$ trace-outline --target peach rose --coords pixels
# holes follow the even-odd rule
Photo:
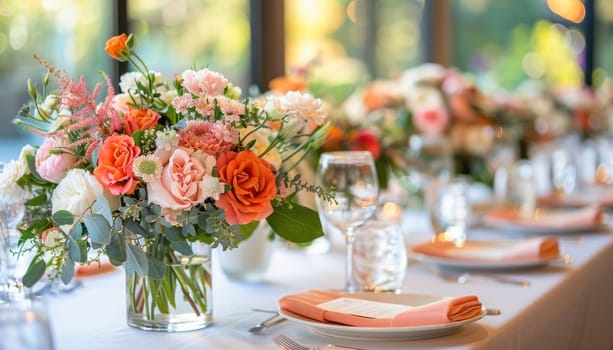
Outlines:
[[[250,151],[242,151],[237,153],[228,151],[221,154],[217,160],[217,167],[220,180],[232,187],[230,191],[222,193],[216,204],[226,212],[226,221],[231,224],[244,224],[264,219],[273,212],[271,201],[276,195],[277,189],[275,182],[275,175],[271,169],[271,165],[258,157]]]
[[[147,130],[153,128],[157,123],[161,116],[156,112],[152,110],[148,109],[130,109],[128,113],[124,115],[124,129],[127,134],[131,135],[135,132],[141,130]]]
[[[104,188],[108,189],[113,195],[130,194],[134,191],[138,183],[133,175],[132,164],[134,160],[140,153],[140,148],[136,146],[134,141],[130,136],[114,134],[105,140],[100,148],[98,156],[98,165],[94,170],[94,174],[96,178]]]
[[[171,153],[169,158],[162,171],[161,177],[147,184],[147,190],[149,194],[149,202],[157,204],[162,208],[164,216],[174,212],[189,209],[202,202],[209,197],[217,195],[209,191],[207,185],[212,175],[212,171],[215,164],[215,158],[200,151],[192,152],[183,148],[177,148]],[[166,216],[171,222],[175,220],[171,216]]]

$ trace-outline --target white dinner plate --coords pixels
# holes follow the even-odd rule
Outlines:
[[[560,257],[554,257],[546,259],[542,259],[519,261],[469,261],[452,259],[437,257],[421,254],[411,253],[411,257],[418,261],[443,268],[453,269],[493,271],[515,270],[537,268],[545,266],[552,262],[560,260]]]
[[[454,332],[464,325],[474,322],[484,317],[486,313],[484,308],[479,315],[472,318],[447,324],[424,326],[396,327],[360,327],[343,325],[332,323],[325,323],[307,318],[291,312],[287,310],[279,309],[280,315],[293,322],[309,327],[313,333],[320,335],[346,339],[366,341],[397,341],[423,339],[445,336]],[[445,298],[430,295],[412,294],[376,293],[355,293],[356,297],[374,301],[416,306],[438,301]]]
[[[482,220],[484,224],[492,228],[504,231],[525,234],[566,234],[590,232],[594,231],[602,227],[602,224],[595,221],[561,226],[562,225],[547,225],[553,215],[559,215],[565,211],[570,213],[572,210],[561,210],[548,210],[544,213],[547,221],[535,219],[503,218],[487,214],[483,215]]]
[[[500,258],[504,253],[505,250],[518,243],[506,240],[495,240],[491,241],[466,241],[462,248],[458,248],[457,252],[452,251],[448,252],[446,256],[431,255],[426,253],[409,250],[409,254],[411,258],[426,264],[433,265],[443,268],[473,270],[510,270],[536,268],[544,266],[552,262],[560,259],[560,256],[556,256],[544,258],[536,257],[533,259],[511,260],[507,260]]]

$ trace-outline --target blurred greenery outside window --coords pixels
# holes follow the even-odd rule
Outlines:
[[[285,0],[285,57],[288,74],[308,68],[310,88],[317,95],[328,95],[335,100],[342,100],[354,89],[375,78],[385,79],[396,76],[406,69],[422,62],[421,23],[424,4],[424,0],[389,0],[383,1],[361,0]]]
[[[426,0],[285,0],[285,64],[289,72],[299,66],[312,68],[312,87],[341,98],[351,89],[374,78],[392,78],[424,61],[424,47],[435,44],[439,37],[424,43],[424,23],[431,19],[424,18]],[[579,85],[583,79],[580,68],[584,55],[585,40],[579,26],[562,20],[548,9],[546,1],[520,0],[448,0],[452,13],[450,34],[452,49],[451,64],[463,71],[473,73],[484,88],[501,86],[511,90],[527,78],[541,79],[554,84]],[[58,68],[66,70],[75,77],[82,74],[90,85],[100,81],[99,70],[110,72],[113,64],[103,51],[104,41],[113,34],[113,2],[94,0],[2,0],[0,4],[0,101],[3,107],[0,111],[0,138],[19,135],[19,129],[9,125],[26,99],[26,78],[38,79],[45,70],[31,58],[36,53]],[[139,52],[153,70],[159,71],[169,79],[186,68],[208,67],[222,72],[233,82],[245,89],[248,83],[250,44],[251,38],[249,16],[251,0],[128,0],[128,24],[136,39]],[[595,0],[597,7],[597,82],[604,81],[613,68],[613,1]]]
[[[476,0],[453,1],[453,61],[460,70],[473,73],[477,78],[479,84],[487,89],[502,87],[509,90],[515,89],[523,82],[530,79],[540,80],[551,86],[563,86],[567,87],[580,86],[584,80],[582,65],[584,61],[585,38],[579,25],[567,21],[552,12],[546,1],[520,0],[500,0],[496,1]]]

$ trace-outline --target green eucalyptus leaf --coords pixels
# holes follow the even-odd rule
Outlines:
[[[266,218],[267,222],[276,233],[283,238],[289,241],[299,243],[309,242],[319,237],[323,236],[323,231],[318,213],[311,209],[300,205],[296,203],[291,203],[291,207],[288,205],[277,205],[273,207],[273,213]]]
[[[109,223],[103,215],[97,214],[85,216],[83,220],[86,227],[88,231],[92,243],[96,243],[101,245],[105,245],[110,243],[111,237],[111,228]]]
[[[74,215],[70,212],[66,210],[59,210],[52,215],[52,219],[55,226],[68,225],[69,225],[73,224],[74,220]]]
[[[171,247],[176,251],[184,255],[193,255],[193,252],[191,248],[190,244],[185,241],[172,241],[171,243]]]
[[[78,262],[86,262],[87,258],[87,245],[85,241],[80,240],[76,240],[72,238],[69,238],[68,243],[69,256],[73,261]]]
[[[70,233],[70,237],[71,237],[76,240],[80,239],[82,236],[82,226],[79,222],[79,224],[74,225]]]
[[[125,264],[126,274],[131,275],[135,272],[142,277],[147,276],[148,270],[148,258],[145,253],[140,247],[132,245],[125,243],[126,247],[126,256],[127,258]]]
[[[196,234],[196,231],[193,225],[189,224],[186,224],[182,226],[182,235],[186,237],[188,236],[192,236]]]
[[[92,206],[92,209],[94,213],[102,215],[107,221],[109,225],[111,225],[113,221],[112,214],[109,203],[105,196],[103,195],[99,195],[96,199]]]
[[[73,278],[75,273],[74,264],[74,263],[70,257],[71,256],[66,256],[63,267],[62,268],[61,275],[61,279],[64,284],[68,284]]]
[[[125,227],[126,229],[134,234],[142,236],[147,236],[149,232],[138,223],[132,220],[127,220],[125,223]]]
[[[46,264],[44,260],[39,256],[32,260],[27,269],[22,279],[22,283],[27,287],[30,288],[37,282],[41,279],[45,272],[46,268]]]
[[[164,236],[170,241],[178,241],[182,239],[182,237],[180,237],[181,231],[182,230],[177,227],[173,226],[174,227],[166,227],[164,231]]]
[[[127,257],[126,249],[126,245],[122,238],[118,233],[114,232],[111,236],[111,240],[109,244],[108,244],[106,248],[106,252],[109,258],[111,263],[115,266],[120,266],[126,261]]]

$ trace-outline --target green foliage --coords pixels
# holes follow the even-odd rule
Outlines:
[[[283,238],[290,241],[300,243],[309,242],[319,237],[323,236],[323,230],[317,212],[313,210],[295,203],[281,202],[277,202],[274,206],[274,210],[272,214],[266,218],[267,222],[276,233]]]

